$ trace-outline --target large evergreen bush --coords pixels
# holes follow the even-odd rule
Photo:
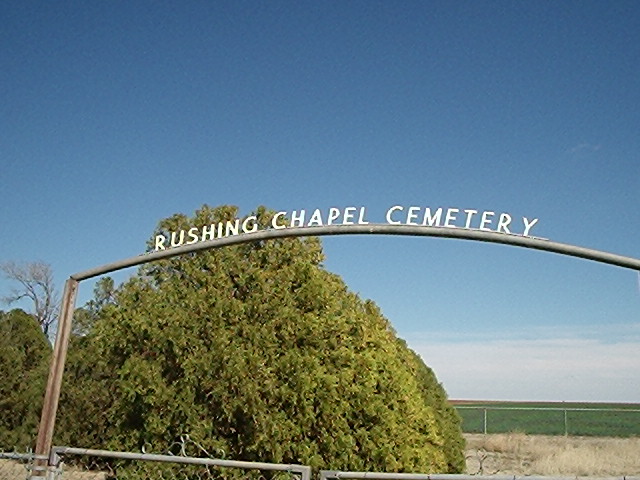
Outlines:
[[[399,339],[373,302],[360,300],[339,277],[324,270],[321,243],[316,237],[256,242],[191,254],[146,265],[117,291],[114,301],[101,310],[91,331],[78,345],[78,353],[71,357],[58,437],[77,446],[161,452],[171,451],[185,434],[207,452],[232,459],[305,464],[320,468],[381,471],[450,472],[462,471],[462,443],[458,419],[448,405],[445,394],[432,372]],[[212,208],[205,206],[191,218],[179,214],[160,222],[157,233],[202,226],[235,218],[237,211],[231,207]],[[260,222],[267,226],[271,213],[261,208],[257,213]],[[91,406],[81,392],[90,391],[97,404]],[[92,414],[76,422],[79,407]],[[99,436],[87,435],[93,421]]]

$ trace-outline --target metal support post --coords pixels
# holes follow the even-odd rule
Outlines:
[[[39,456],[49,456],[51,447],[64,370],[70,335],[79,281],[70,278],[66,281],[63,295],[56,337],[45,394],[39,427],[35,453]]]

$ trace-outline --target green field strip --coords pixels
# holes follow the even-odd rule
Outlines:
[[[502,433],[519,432],[529,434],[560,435],[609,436],[625,437],[640,436],[640,404],[597,404],[581,402],[564,403],[548,402],[466,402],[462,404],[454,404],[462,420],[462,428],[465,433]]]

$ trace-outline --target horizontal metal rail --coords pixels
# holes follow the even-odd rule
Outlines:
[[[46,455],[38,455],[30,453],[5,452],[4,452],[0,452],[0,459],[4,459],[24,461],[41,460],[47,460],[49,457]]]
[[[425,474],[403,473],[363,472],[322,471],[321,470],[319,480],[346,479],[361,480],[365,479],[372,480],[576,480],[576,476],[533,476],[503,475],[480,475],[458,474]],[[640,476],[615,476],[606,478],[612,480],[640,480]]]
[[[302,480],[310,480],[311,470],[309,466],[293,464],[286,464],[259,462],[242,461],[192,457],[128,452],[89,449],[55,446],[51,450],[51,457],[49,461],[51,465],[58,465],[62,455],[72,455],[114,458],[124,460],[130,460],[197,465],[258,470],[282,471],[299,474]]]
[[[21,463],[27,470],[31,472],[29,476],[32,478],[44,478],[47,470],[46,462],[50,456],[46,455],[40,455],[32,453],[2,452],[0,452],[0,460],[12,460]],[[4,478],[1,475],[0,478]]]
[[[533,237],[461,228],[379,224],[367,225],[340,225],[270,229],[209,240],[144,254],[101,266],[71,275],[72,280],[80,281],[115,271],[149,262],[203,250],[269,239],[307,236],[324,236],[373,234],[407,236],[421,236],[460,239],[510,245],[562,254],[640,271],[640,259],[610,253]]]
[[[471,406],[467,405],[463,406],[454,405],[454,408],[459,409],[491,410],[515,410],[538,411],[563,411],[572,412],[587,411],[607,413],[608,412],[640,412],[640,409],[610,408],[572,408],[552,407],[548,408],[542,407],[539,408],[535,407],[514,407],[484,406],[480,405],[476,406]]]

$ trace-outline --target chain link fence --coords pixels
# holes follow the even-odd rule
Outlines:
[[[310,467],[302,465],[253,462],[206,458],[144,453],[120,452],[62,447],[53,447],[52,463],[56,465],[54,478],[69,480],[140,480],[144,479],[165,480],[203,480],[207,479],[216,480],[248,479],[253,480],[310,480],[311,474]]]
[[[164,480],[233,480],[237,479],[260,480],[311,480],[311,467],[300,465],[250,462],[205,458],[85,449],[62,447],[53,447],[51,458],[53,467],[39,466],[47,464],[48,457],[37,457],[32,454],[0,453],[0,480],[44,479],[49,480],[141,480],[145,479]]]
[[[62,447],[54,447],[50,459],[54,467],[45,468],[39,474],[35,465],[41,462],[47,463],[47,459],[32,454],[4,453],[0,452],[0,480],[143,480],[208,480],[238,480],[242,479],[257,480],[311,480],[311,468],[303,465],[236,461],[219,459],[85,449]],[[474,474],[385,473],[381,472],[355,472],[328,470],[321,470],[315,477],[319,480],[574,480],[578,477],[545,476],[487,475],[480,471]],[[610,480],[640,480],[640,476],[606,477]]]
[[[576,477],[550,477],[528,476],[504,475],[471,475],[449,474],[425,474],[403,473],[363,472],[324,471],[320,471],[319,480],[419,480],[577,480]],[[639,476],[626,476],[624,477],[609,477],[609,480],[640,480]]]
[[[38,456],[31,453],[0,453],[0,480],[132,480],[240,480],[311,480],[311,468],[303,465],[227,460],[223,458],[211,458],[214,456],[187,435],[182,435],[179,440],[169,449],[170,453],[164,454],[147,453],[148,447],[143,448],[141,453],[62,447],[53,447],[50,456]],[[224,452],[214,452],[219,455],[224,456]]]
[[[38,460],[45,461],[49,458],[45,456],[37,456],[32,453],[0,452],[0,480],[23,480],[28,479],[37,474],[37,467],[35,467],[35,461]]]
[[[486,434],[518,432],[528,434],[626,437],[640,436],[640,409],[634,408],[589,408],[533,407],[483,406],[471,406],[457,405],[455,407],[463,420],[462,427],[465,433],[482,433]]]

